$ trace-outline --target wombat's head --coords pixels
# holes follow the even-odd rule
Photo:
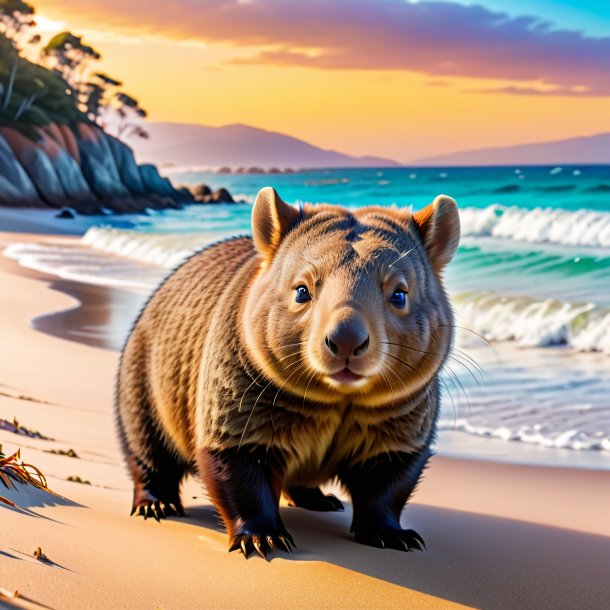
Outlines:
[[[355,404],[375,406],[401,401],[428,383],[443,364],[453,340],[453,321],[451,308],[441,284],[440,274],[457,250],[460,234],[459,218],[455,200],[439,195],[429,206],[414,214],[408,209],[367,207],[352,211],[334,205],[305,206],[299,210],[285,203],[272,188],[265,188],[258,195],[252,213],[253,242],[261,257],[260,271],[249,287],[243,310],[246,346],[252,358],[275,386],[302,398],[320,402],[335,402],[343,398]]]

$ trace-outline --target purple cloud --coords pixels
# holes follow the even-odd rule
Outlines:
[[[528,82],[522,85],[490,90],[519,94],[610,96],[610,37],[592,37],[578,31],[557,29],[551,23],[532,16],[514,17],[479,6],[443,1],[407,2],[403,0],[205,0],[179,0],[172,3],[156,5],[144,0],[107,0],[104,11],[110,10],[120,24],[125,25],[126,12],[133,16],[133,22],[158,32],[232,45],[236,47],[266,47],[249,56],[233,59],[232,64],[265,64],[350,70],[401,70],[422,73],[434,78],[453,77],[481,78]],[[63,5],[75,4],[77,0],[59,0]],[[530,82],[541,82],[540,90]],[[79,11],[86,10],[79,1]]]

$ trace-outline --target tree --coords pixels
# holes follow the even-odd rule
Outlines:
[[[18,46],[23,33],[36,24],[33,18],[34,10],[32,6],[21,0],[0,0],[0,33],[13,42]]]
[[[135,123],[146,116],[146,112],[136,99],[120,90],[122,82],[101,72],[93,72],[93,63],[101,59],[100,53],[90,46],[84,43],[81,37],[66,31],[52,37],[42,51],[50,67],[59,72],[71,86],[74,91],[79,109],[92,121],[105,128],[109,125],[117,124],[117,136],[132,135],[145,136],[145,131]]]
[[[51,122],[68,123],[76,121],[89,121],[105,128],[112,126],[118,137],[132,136],[147,137],[146,131],[137,123],[146,116],[146,112],[135,98],[121,90],[122,82],[94,68],[101,57],[98,51],[84,42],[83,38],[66,30],[52,37],[36,57],[36,62],[30,61],[23,56],[24,45],[28,45],[28,57],[32,58],[31,48],[41,43],[41,37],[30,29],[36,24],[33,17],[34,8],[21,0],[0,0],[0,124],[12,125],[35,139],[36,133],[32,126],[42,126]]]

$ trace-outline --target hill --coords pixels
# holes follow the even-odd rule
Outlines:
[[[130,142],[139,161],[168,166],[217,168],[225,165],[231,168],[257,166],[267,169],[271,167],[311,168],[318,167],[395,167],[401,165],[393,160],[369,156],[359,157],[320,148],[294,137],[241,124],[235,124],[218,127],[167,122],[149,122],[144,125],[150,139]]]
[[[515,165],[583,164],[610,164],[610,133],[602,133],[597,135],[578,137],[547,142],[526,144],[514,146],[476,149],[417,159],[413,161],[413,165],[448,166]]]

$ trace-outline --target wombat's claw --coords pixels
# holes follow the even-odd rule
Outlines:
[[[239,549],[247,560],[254,551],[266,560],[269,553],[278,547],[288,552],[292,552],[292,546],[296,546],[291,536],[287,532],[283,535],[266,535],[266,536],[251,534],[246,534],[238,535],[233,541],[229,549],[229,552]]]
[[[159,523],[161,518],[166,518],[170,516],[184,516],[184,511],[179,501],[173,503],[156,500],[157,501],[145,501],[139,504],[134,504],[131,511],[131,516],[142,516],[145,520],[149,518],[154,518]]]
[[[419,534],[413,530],[392,530],[390,531],[377,534],[367,539],[360,541],[369,546],[373,546],[379,548],[388,548],[406,552],[427,550],[425,543]]]

